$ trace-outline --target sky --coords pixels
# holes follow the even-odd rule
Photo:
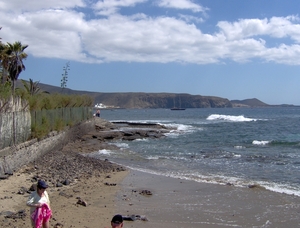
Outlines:
[[[42,83],[60,87],[64,67],[69,61],[70,67],[68,74],[67,88],[84,91],[105,92],[187,93],[193,95],[216,96],[233,100],[256,98],[268,104],[289,104],[300,105],[300,0],[134,0],[53,0],[49,1],[33,0],[0,0],[0,35],[3,43],[19,41],[30,46],[24,51],[29,55],[24,62],[26,69],[20,74],[19,79],[38,81]]]

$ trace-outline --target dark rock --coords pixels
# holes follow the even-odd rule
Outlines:
[[[143,190],[139,192],[139,194],[144,195],[152,195],[152,192],[148,190]]]
[[[143,216],[139,215],[130,215],[126,216],[122,216],[123,218],[123,220],[128,221],[133,221],[138,220],[147,221],[149,220],[145,217],[147,216],[141,215]]]
[[[7,212],[7,216],[6,214],[5,218],[18,219],[22,219],[26,217],[26,213],[25,210],[21,210],[15,213],[13,212]]]
[[[65,180],[64,180],[62,184],[65,185],[70,185],[70,181],[67,179]]]
[[[8,179],[8,176],[6,175],[0,175],[0,180]]]
[[[13,175],[13,171],[9,170],[5,172],[5,176],[6,175],[12,176]]]
[[[63,187],[63,184],[59,182],[56,184],[56,187]]]
[[[35,191],[37,188],[37,184],[32,184],[30,188],[29,187],[29,191]]]
[[[54,226],[54,228],[63,228],[63,224],[59,223],[56,223]]]
[[[16,193],[19,194],[23,195],[27,192],[28,192],[27,188],[23,187],[21,187],[19,191]]]
[[[247,186],[249,187],[247,188],[257,188],[258,186],[259,185],[252,184]]]
[[[104,184],[108,186],[116,186],[118,184],[114,183],[110,183],[106,182]]]
[[[87,204],[84,200],[80,199],[78,199],[77,204],[81,205],[86,207],[87,205]]]

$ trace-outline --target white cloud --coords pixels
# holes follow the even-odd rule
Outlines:
[[[205,19],[189,15],[179,14],[179,18],[183,19],[184,20],[189,23],[193,22],[193,21],[197,23],[201,23],[205,21],[203,20]]]
[[[180,61],[181,62],[193,62],[204,61],[199,57],[207,54],[201,51],[201,47],[208,45],[213,39],[206,41],[203,34],[193,25],[186,24],[185,22],[172,18],[165,17],[153,18],[149,17],[138,20],[134,20],[120,15],[110,16],[109,20],[99,20],[91,22],[90,27],[94,29],[85,34],[83,41],[91,54],[107,61],[113,61],[160,62]],[[194,57],[195,51],[199,53]],[[199,37],[204,42],[199,42]],[[216,59],[211,61],[217,61]]]
[[[263,56],[266,60],[267,61],[272,62],[276,62],[284,64],[293,65],[299,65],[300,47],[300,45],[296,44],[288,46],[289,45],[282,44],[278,47],[268,49],[264,52],[264,56]]]
[[[191,10],[194,12],[204,12],[206,9],[201,6],[202,5],[197,4],[190,0],[158,0],[157,3],[160,7],[173,8],[180,9]]]
[[[218,22],[218,26],[224,34],[229,40],[236,39],[241,39],[249,37],[258,36],[269,36],[275,38],[282,38],[289,37],[295,41],[300,42],[300,24],[292,23],[297,20],[298,22],[299,18],[292,16],[287,17],[273,17],[270,19],[243,19],[232,23],[224,21]]]
[[[269,19],[245,19],[234,22],[221,21],[217,25],[219,31],[209,34],[204,33],[195,25],[188,22],[198,20],[191,15],[185,15],[178,19],[164,15],[156,17],[137,12],[133,15],[128,16],[113,14],[106,18],[95,18],[87,20],[87,16],[83,12],[88,12],[88,8],[81,13],[72,8],[65,8],[57,9],[54,5],[46,10],[36,6],[39,10],[13,14],[10,10],[0,9],[0,17],[1,25],[0,36],[3,42],[10,42],[19,41],[30,46],[26,50],[29,54],[39,57],[58,58],[82,62],[110,62],[114,61],[137,62],[176,62],[202,64],[216,63],[231,60],[239,62],[250,61],[257,58],[262,60],[285,64],[299,64],[300,50],[300,31],[299,18],[294,16],[284,17],[273,17]],[[143,2],[143,0],[129,0],[125,1],[102,1],[102,9],[130,6]],[[0,0],[0,6],[6,4],[5,0]],[[289,38],[287,42],[284,38]],[[79,0],[74,6],[80,2]]]
[[[44,11],[40,11],[29,13],[25,13],[14,17],[10,17],[9,14],[1,14],[2,29],[0,34],[4,41],[13,42],[17,40],[29,45],[28,49],[25,50],[31,54],[38,57],[61,58],[80,61],[87,61],[85,56],[83,53],[82,45],[80,35],[81,32],[87,29],[86,23],[83,19],[84,14],[76,13],[71,11],[57,10],[46,10]]]
[[[103,15],[110,15],[115,13],[118,12],[121,7],[132,7],[140,3],[146,2],[149,0],[102,0],[101,2],[101,0],[94,4],[93,8],[98,11],[98,14]]]
[[[24,11],[34,11],[52,8],[53,9],[59,9],[70,8],[79,6],[80,7],[84,7],[85,5],[84,0],[53,0],[49,1],[37,0],[29,0],[31,1],[25,0],[1,0],[0,3],[0,10],[3,11],[21,12]]]

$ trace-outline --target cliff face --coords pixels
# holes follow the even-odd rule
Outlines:
[[[175,108],[173,107],[182,108],[216,108],[249,107],[268,107],[269,105],[264,103],[257,99],[235,100],[231,101],[225,98],[218,97],[212,96],[206,96],[185,94],[163,93],[106,93],[83,91],[73,90],[66,88],[63,90],[59,87],[49,85],[40,83],[39,85],[42,90],[52,93],[77,94],[84,94],[90,96],[94,99],[94,103],[97,104],[101,103],[107,106],[122,108]]]
[[[184,94],[157,93],[98,93],[95,97],[95,103],[101,103],[107,106],[112,106],[122,108],[175,108],[173,107],[182,108],[222,108],[226,107],[231,108],[232,106],[231,102],[227,99],[222,98],[218,97],[212,97],[196,95]]]

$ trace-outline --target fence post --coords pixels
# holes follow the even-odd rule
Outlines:
[[[15,113],[13,110],[13,144],[15,147],[16,143],[16,128],[15,117]]]

